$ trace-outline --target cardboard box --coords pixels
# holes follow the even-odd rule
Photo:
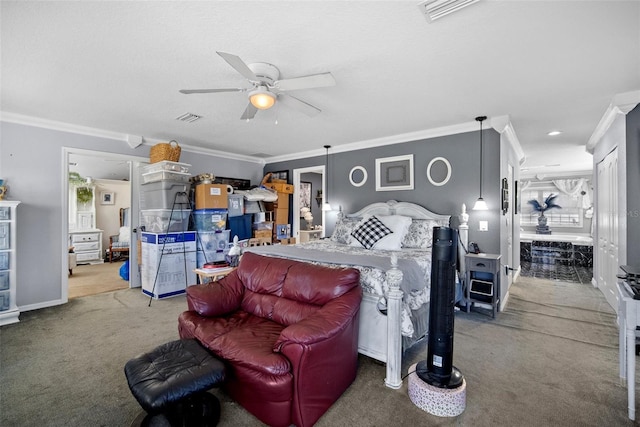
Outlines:
[[[289,223],[289,210],[287,209],[279,209],[279,208],[274,211],[274,219],[275,223],[284,224]]]
[[[272,182],[270,183],[266,183],[265,186],[269,188],[273,189],[280,193],[294,194],[294,188],[292,184],[282,183],[276,182]]]
[[[256,238],[267,238],[270,240],[271,240],[272,232],[271,230],[254,230],[253,233],[253,237]]]
[[[186,287],[197,283],[196,275],[193,271],[196,267],[196,232],[172,233],[159,234],[142,232],[141,240],[142,263],[141,268],[142,292],[155,299],[160,299],[178,295],[185,293]]]
[[[284,245],[295,244],[296,244],[296,238],[294,237],[290,237],[285,239],[280,239],[280,244]]]
[[[227,186],[220,184],[200,184],[195,187],[195,209],[228,209],[228,201]]]
[[[288,194],[282,193],[278,193],[277,208],[280,209],[288,209],[289,207],[289,201],[290,195]]]

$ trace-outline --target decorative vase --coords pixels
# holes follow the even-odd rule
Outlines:
[[[538,225],[542,227],[547,225],[547,217],[542,214],[538,217]]]

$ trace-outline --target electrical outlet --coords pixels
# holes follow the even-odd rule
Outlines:
[[[488,231],[488,221],[481,221],[483,220],[479,221],[479,231]]]

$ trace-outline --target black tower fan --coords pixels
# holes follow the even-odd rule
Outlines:
[[[427,359],[417,363],[416,372],[420,379],[435,387],[452,389],[461,386],[463,381],[462,373],[452,365],[453,355],[454,321],[455,287],[455,281],[458,235],[457,231],[448,227],[434,227],[433,234],[432,269],[431,280]]]

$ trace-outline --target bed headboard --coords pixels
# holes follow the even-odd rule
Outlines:
[[[416,219],[429,219],[437,221],[441,226],[449,226],[451,217],[450,215],[442,215],[434,213],[419,205],[407,202],[399,202],[394,200],[390,200],[386,202],[379,202],[368,205],[356,212],[346,215],[346,217],[353,218],[362,217],[367,214],[372,215],[400,215],[410,217]],[[339,215],[343,215],[341,211]]]

